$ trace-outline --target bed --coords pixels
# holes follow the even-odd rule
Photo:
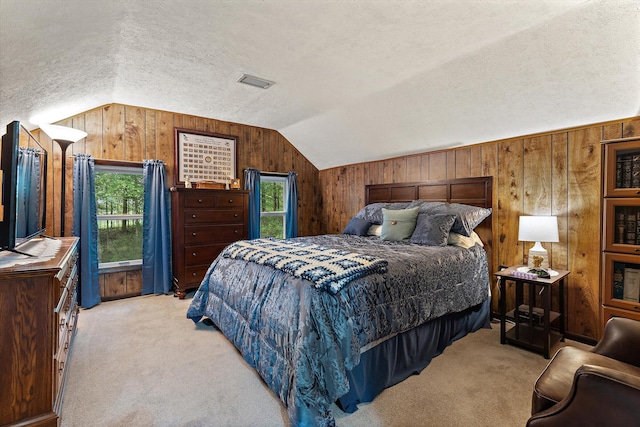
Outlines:
[[[335,426],[330,407],[334,402],[346,412],[356,411],[358,403],[370,401],[384,389],[418,373],[452,342],[477,329],[488,326],[490,314],[490,293],[492,177],[482,177],[414,183],[370,185],[365,188],[365,206],[354,217],[345,231],[353,232],[353,222],[367,232],[303,237],[282,241],[242,241],[229,246],[211,265],[188,308],[187,317],[198,323],[203,317],[209,318],[235,346],[286,406],[291,425]],[[419,244],[404,240],[388,237],[415,211],[418,223],[426,217],[429,224],[456,229],[468,208],[480,213],[463,245],[447,244],[456,233],[449,233],[443,244],[428,245],[418,238]],[[339,262],[326,261],[346,268],[327,273],[326,268],[303,269],[301,259],[325,260],[337,254],[342,257]],[[441,241],[442,235],[436,229],[430,236],[437,235]]]

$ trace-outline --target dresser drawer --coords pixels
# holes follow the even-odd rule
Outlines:
[[[244,198],[242,194],[235,194],[231,192],[227,194],[220,194],[216,196],[217,208],[231,207],[244,207]]]
[[[184,226],[184,237],[185,245],[202,245],[220,243],[228,243],[243,238],[244,234],[244,224],[230,224],[228,225],[196,226]]]
[[[218,244],[203,246],[190,246],[184,248],[184,262],[186,268],[200,265],[207,265],[207,267],[228,244]]]
[[[77,315],[77,291],[75,288],[74,290],[65,294],[65,300],[62,310],[58,313],[58,323],[59,329],[60,345],[64,344],[63,343],[63,338],[65,331],[71,329],[75,327],[75,322]]]
[[[192,209],[186,209],[184,212],[184,224],[200,224],[205,223],[209,224],[216,223],[244,223],[244,212],[240,210],[212,210],[202,209],[198,210]]]
[[[244,207],[244,196],[241,194],[235,194],[231,192],[223,194],[210,195],[205,193],[199,194],[185,194],[184,203],[185,208],[196,208],[200,209],[213,208],[236,207]]]
[[[77,251],[70,255],[68,260],[61,268],[56,277],[59,281],[61,287],[66,286],[70,278],[75,272],[77,263],[76,263],[78,255]]]
[[[211,264],[207,264],[194,267],[189,267],[185,268],[185,284],[190,284],[199,285],[202,281],[210,265]]]

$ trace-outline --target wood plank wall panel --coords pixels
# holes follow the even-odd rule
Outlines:
[[[364,184],[370,184],[478,176],[493,176],[494,212],[493,267],[525,262],[525,246],[517,240],[518,219],[521,214],[552,214],[558,216],[560,242],[545,245],[550,251],[552,265],[558,268],[571,270],[567,288],[567,325],[569,334],[594,339],[599,338],[600,295],[599,290],[600,216],[601,140],[640,135],[640,116],[629,119],[586,126],[570,129],[483,143],[476,145],[339,167],[320,171],[320,184],[323,200],[323,232],[340,232],[360,207],[357,202],[364,197]]]
[[[567,132],[551,135],[551,178],[552,182],[551,195],[551,215],[557,216],[558,220],[559,242],[550,244],[550,253],[551,265],[558,269],[568,269],[568,201],[567,197],[568,191],[567,158]]]
[[[56,123],[87,131],[88,137],[71,146],[74,154],[84,153],[93,155],[97,159],[119,160],[141,162],[146,159],[157,159],[165,161],[168,183],[174,183],[174,127],[203,130],[235,136],[237,140],[237,174],[243,186],[243,170],[252,167],[265,171],[284,173],[293,170],[297,172],[299,193],[299,235],[312,235],[321,233],[322,195],[320,190],[318,170],[277,131],[242,124],[225,122],[214,119],[120,104],[108,104]],[[59,182],[61,163],[60,147],[45,136],[44,132],[37,130],[33,133],[50,153],[48,180],[48,191],[47,228],[54,231],[50,235],[60,235],[59,224],[60,201]],[[139,294],[142,286],[140,270],[106,274],[101,275],[101,292],[104,297],[111,298]],[[67,200],[66,231],[70,236],[73,219],[72,159],[67,160]],[[336,219],[336,223],[343,221],[351,210],[347,204],[342,215]],[[342,201],[349,193],[346,189],[339,194]],[[361,202],[356,194],[353,202],[354,206]]]
[[[602,127],[594,127],[570,132],[568,136],[569,161],[568,170],[568,210],[570,214],[568,240],[570,256],[569,261],[570,278],[568,286],[568,311],[573,315],[568,317],[567,327],[569,331],[581,330],[585,336],[600,336],[599,327],[600,323],[598,315],[600,307],[599,275],[600,249],[600,238],[595,246],[595,236],[600,236],[601,170],[601,156],[600,143],[602,136]]]

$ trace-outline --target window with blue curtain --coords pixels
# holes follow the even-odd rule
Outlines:
[[[297,178],[295,172],[289,172],[288,174],[261,172],[255,169],[246,169],[245,174],[245,189],[250,190],[249,203],[249,239],[272,237],[272,238],[290,238],[298,236],[298,199]]]

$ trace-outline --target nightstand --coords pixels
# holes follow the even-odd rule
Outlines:
[[[565,326],[565,313],[564,304],[565,280],[570,272],[563,270],[556,270],[556,274],[547,279],[529,277],[521,272],[528,270],[525,266],[513,266],[496,273],[499,283],[500,294],[499,301],[500,327],[500,336],[501,344],[513,344],[540,353],[548,360],[551,347],[560,340],[564,340]],[[506,313],[506,281],[515,282],[515,309]],[[558,287],[558,311],[552,311],[552,294],[553,287]],[[506,320],[511,320],[515,323],[514,327],[506,331]],[[524,300],[524,287],[527,288],[528,298],[526,304]],[[536,305],[536,299],[540,300],[541,305]]]

